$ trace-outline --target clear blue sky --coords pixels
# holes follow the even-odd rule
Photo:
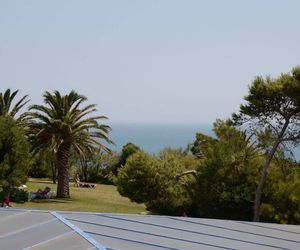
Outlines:
[[[42,93],[46,90],[59,90],[65,93],[73,89],[89,98],[89,102],[98,104],[99,113],[109,116],[111,122],[192,123],[211,123],[217,118],[225,118],[238,109],[247,91],[247,87],[256,75],[267,75],[276,76],[283,72],[288,72],[293,67],[300,64],[300,34],[299,30],[300,18],[300,1],[282,0],[223,1],[177,0],[120,1],[82,0],[54,0],[48,1],[34,0],[0,0],[0,92],[7,88],[20,89],[21,95],[28,94],[33,103],[42,103]]]

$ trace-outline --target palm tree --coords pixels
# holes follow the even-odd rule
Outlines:
[[[0,116],[10,116],[14,118],[16,115],[20,110],[22,108],[30,101],[28,100],[26,100],[28,96],[27,95],[23,96],[12,108],[12,103],[19,90],[17,90],[11,93],[10,89],[7,89],[4,93],[0,93]],[[17,120],[21,120],[22,118],[22,116],[17,119]]]
[[[101,143],[97,139],[103,140],[109,143],[113,143],[107,135],[111,129],[108,125],[100,124],[99,120],[108,118],[104,116],[89,116],[91,113],[96,111],[96,104],[88,105],[81,109],[80,106],[87,98],[72,91],[68,94],[62,96],[57,90],[52,93],[46,91],[43,96],[45,105],[32,105],[27,113],[27,117],[29,122],[30,134],[33,144],[33,149],[34,153],[38,152],[47,148],[55,153],[58,173],[57,198],[70,198],[69,190],[68,169],[68,163],[71,149],[80,155],[84,157],[84,152],[93,150],[94,148],[98,147],[106,151],[111,151],[106,146]]]

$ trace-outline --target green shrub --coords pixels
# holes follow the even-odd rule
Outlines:
[[[198,162],[190,156],[188,156],[179,150],[165,149],[158,158],[141,152],[137,152],[128,158],[125,165],[120,169],[117,180],[117,187],[120,194],[129,197],[132,201],[140,203],[145,203],[147,209],[155,213],[175,215],[180,215],[184,212],[189,212],[192,203],[189,194],[189,192],[184,185],[183,185],[175,179],[176,174],[188,169],[196,167],[193,165]]]
[[[19,203],[23,203],[28,201],[29,199],[29,195],[28,191],[22,189],[14,188],[10,191],[10,201],[16,202]]]
[[[12,188],[10,191],[10,193],[9,197],[10,201],[19,203],[23,203],[28,201],[29,199],[29,195],[28,191],[21,189],[16,188]],[[2,201],[5,196],[4,191],[1,191],[0,194],[0,200]]]

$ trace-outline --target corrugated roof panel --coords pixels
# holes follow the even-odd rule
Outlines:
[[[8,209],[0,209],[0,222],[2,226],[0,226],[0,249],[18,250],[21,249],[32,249],[33,247],[36,249],[54,249],[50,246],[56,245],[58,249],[68,249],[91,249],[93,246],[79,235],[47,211],[36,211]]]
[[[284,249],[300,249],[300,227],[293,225],[283,225],[267,223],[258,223],[238,221],[219,220],[183,217],[115,214],[107,213],[69,212],[54,212],[34,210],[0,209],[0,223],[8,226],[0,227],[0,249],[75,249],[140,250],[150,250],[167,249],[171,250],[222,249]]]
[[[75,232],[71,231],[65,234],[62,234],[55,238],[48,241],[45,241],[39,244],[34,245],[29,249],[36,250],[41,250],[62,249],[63,245],[63,249],[78,250],[87,249],[91,250],[95,250],[96,248],[92,246],[91,245],[91,244],[81,237]]]
[[[136,222],[128,221],[121,218],[115,218],[112,216],[107,217],[104,215],[97,215],[95,216],[91,215],[87,216],[83,215],[73,215],[69,216],[65,215],[67,219],[86,232],[91,234],[94,237],[100,236],[109,238],[120,241],[120,243],[128,242],[132,242],[132,248],[134,244],[138,247],[145,247],[147,246],[164,248],[169,249],[191,249],[203,246],[207,249],[211,247],[216,248],[226,249],[225,246],[215,244],[214,239],[208,239],[207,235],[200,234],[196,234],[190,231],[189,232],[175,228],[161,226],[161,224],[152,224],[151,219],[156,217],[149,216],[144,218],[149,218],[149,222],[139,223],[139,219],[143,218],[143,216],[137,216]],[[106,244],[107,248],[112,246]],[[122,249],[122,246],[118,246]]]
[[[168,247],[176,249],[203,249],[215,248],[222,249],[236,249],[236,247],[246,249],[271,249],[291,249],[300,247],[297,235],[280,235],[274,236],[272,233],[273,229],[267,229],[263,232],[259,233],[254,233],[247,229],[247,225],[243,225],[238,222],[233,221],[209,220],[194,218],[173,217],[161,216],[123,215],[102,214],[90,215],[72,213],[63,215],[69,220],[83,230],[91,234],[95,237],[108,238],[113,236],[115,240],[132,242],[135,246],[137,243],[147,245],[155,244],[164,247]],[[120,249],[127,249],[120,246]],[[109,243],[105,244],[110,247]]]

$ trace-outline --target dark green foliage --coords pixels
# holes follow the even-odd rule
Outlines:
[[[113,171],[112,169],[114,175],[117,175],[120,168],[126,164],[126,160],[132,155],[137,152],[140,151],[140,148],[134,144],[132,143],[127,143],[127,144],[123,146],[122,150],[118,163],[114,166]]]
[[[35,178],[51,178],[51,169],[49,169],[49,166],[43,164],[45,163],[41,162],[43,163],[37,162],[35,162],[31,165],[33,166],[29,169],[28,176]]]
[[[10,191],[9,197],[10,201],[19,203],[23,203],[28,201],[29,199],[29,195],[28,191],[22,189],[16,188],[11,188]],[[3,191],[1,192],[0,193],[0,200],[2,200],[3,199],[5,195]]]
[[[206,146],[206,153],[201,165],[197,170],[198,178],[198,183],[196,191],[192,198],[195,203],[194,207],[198,209],[194,211],[194,215],[204,217],[216,218],[237,219],[249,220],[252,215],[252,208],[255,186],[255,180],[253,177],[258,171],[259,162],[257,155],[246,134],[233,128],[228,122],[217,121],[214,129],[217,139],[211,141]]]
[[[291,144],[297,145],[300,141],[300,81],[299,77],[300,67],[296,67],[289,74],[282,74],[277,78],[273,79],[269,77],[257,77],[253,82],[249,88],[249,94],[245,97],[246,103],[241,105],[239,114],[234,114],[233,118],[237,124],[247,124],[248,127],[256,129],[256,130],[269,131],[275,136],[271,147],[266,152],[267,156],[265,162],[257,188],[254,203],[254,221],[259,221],[261,200],[266,179],[271,162],[281,144],[287,142]]]
[[[297,73],[300,69],[299,67],[293,69],[291,74],[283,74],[279,77],[275,79],[268,77],[267,78],[257,77],[253,82],[249,88],[249,94],[244,99],[248,102],[241,106],[241,115],[246,115],[260,123],[262,125],[270,125],[271,120],[278,122],[288,119],[298,119],[300,114],[300,82],[297,78]],[[292,129],[291,132],[298,132]],[[289,135],[294,135],[293,133]]]
[[[192,169],[196,169],[199,164],[197,160],[196,160],[191,156],[186,155],[186,153],[180,149],[176,149],[166,148],[160,152],[159,159],[158,157],[159,163],[158,168],[156,176],[158,183],[157,187],[158,189],[157,196],[149,203],[148,208],[153,211],[160,213],[164,213],[172,215],[181,215],[185,212],[190,215],[191,210],[192,202],[190,198],[190,190],[187,183],[191,185],[196,182],[194,179],[182,180],[182,182],[178,181],[175,177],[180,172]]]
[[[195,168],[196,162],[191,156],[187,156],[181,150],[175,150],[167,149],[162,151],[159,158],[146,154],[142,152],[138,152],[129,157],[124,167],[121,168],[118,177],[117,185],[119,193],[128,197],[133,201],[146,204],[148,210],[159,213],[168,214],[181,215],[184,211],[188,211],[191,202],[189,198],[188,190],[180,183],[175,178],[177,173],[191,168]]]
[[[238,130],[231,126],[230,122],[224,122],[218,121],[215,125],[215,129],[216,139],[206,145],[206,153],[201,159],[202,164],[197,170],[197,185],[190,188],[195,191],[191,195],[194,205],[193,215],[203,217],[245,220],[250,220],[253,216],[253,202],[260,173],[266,157],[261,150],[262,147],[267,150],[272,141],[273,135],[268,132],[258,134],[259,143],[255,143],[260,147],[254,147],[253,138],[248,137],[246,133]],[[282,148],[275,156],[263,194],[263,202],[261,208],[261,220],[269,222],[300,224],[300,166],[291,160],[285,158]]]
[[[26,139],[23,131],[14,120],[10,117],[5,117],[1,116],[0,119],[0,184],[4,192],[8,193],[13,188],[25,183],[27,179],[27,173],[30,166],[30,162],[29,145]]]
[[[261,220],[264,221],[281,223],[300,224],[300,166],[294,162],[290,160],[286,159],[276,159],[269,174],[264,191],[263,200],[261,207]]]
[[[52,178],[52,164],[53,164],[47,153],[41,152],[37,154],[35,154],[33,159],[31,168],[29,170],[28,174],[30,177],[39,178]]]
[[[206,154],[209,146],[216,141],[215,139],[209,136],[205,135],[201,133],[197,133],[196,135],[196,139],[192,145],[191,143],[191,147],[190,150],[194,156],[195,156],[198,158],[203,158]]]
[[[156,176],[158,163],[156,159],[150,155],[140,152],[131,157],[127,160],[127,164],[120,170],[118,177],[117,184],[118,190],[120,194],[129,197],[133,201],[138,203],[142,203],[152,199],[157,196],[156,192],[157,186]]]

